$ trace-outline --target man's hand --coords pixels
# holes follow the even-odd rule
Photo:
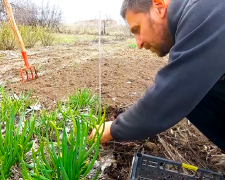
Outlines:
[[[100,141],[101,144],[108,142],[113,139],[112,138],[110,131],[111,126],[113,122],[114,121],[108,121],[110,122],[105,122],[105,127],[102,137]],[[89,137],[89,139],[92,139],[94,136],[96,132],[96,129],[94,129]],[[103,124],[99,130],[99,132],[102,132]]]

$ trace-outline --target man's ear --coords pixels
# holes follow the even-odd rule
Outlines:
[[[167,7],[168,5],[167,0],[152,0],[152,8],[154,8],[158,14],[159,15],[161,16],[159,17],[165,17],[167,11]]]

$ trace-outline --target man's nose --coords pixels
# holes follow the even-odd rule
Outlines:
[[[136,36],[136,39],[137,45],[139,49],[143,48],[144,43],[143,42],[139,36]]]

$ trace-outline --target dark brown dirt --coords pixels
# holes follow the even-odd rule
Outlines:
[[[103,156],[107,153],[113,153],[116,162],[106,169],[105,174],[106,174],[105,179],[110,180],[124,180],[129,179],[131,171],[132,162],[133,158],[136,153],[142,153],[155,156],[164,158],[178,162],[185,163],[199,167],[217,172],[225,173],[225,156],[220,153],[224,153],[218,148],[214,145],[186,119],[185,119],[179,123],[175,126],[169,130],[162,133],[158,136],[152,137],[146,140],[130,142],[118,142],[112,141],[103,146],[101,152],[100,156]],[[109,107],[108,116],[107,116],[109,120],[114,120],[125,109],[120,109]],[[186,173],[194,173],[186,171]]]
[[[11,83],[12,81],[20,79],[19,74],[19,68],[23,66],[22,60],[20,61],[16,58],[7,62],[6,60],[9,55],[5,56],[5,60],[2,66],[4,66],[6,70],[0,73],[3,81],[7,82],[7,88],[18,92],[32,90],[33,94],[31,95],[39,97],[41,103],[48,109],[54,109],[57,100],[62,100],[68,97],[68,94],[73,93],[74,89],[79,88],[87,87],[98,93],[99,91],[99,70],[98,45],[80,45],[75,47],[69,46],[55,47],[51,47],[44,49],[36,50],[28,52],[28,56],[30,60],[30,64],[32,64],[39,68],[39,78],[34,81],[23,83],[19,82]],[[107,104],[116,105],[119,107],[127,106],[135,101],[145,92],[146,88],[153,83],[154,77],[159,68],[163,66],[166,62],[165,58],[160,60],[148,51],[129,49],[127,45],[121,47],[113,44],[111,45],[103,45],[107,48],[103,54],[102,65],[102,98]],[[8,65],[10,62],[11,66]]]

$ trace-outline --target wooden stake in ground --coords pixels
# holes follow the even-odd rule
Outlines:
[[[101,54],[101,12],[99,12],[99,92],[100,104],[101,106],[101,63],[102,59]]]

